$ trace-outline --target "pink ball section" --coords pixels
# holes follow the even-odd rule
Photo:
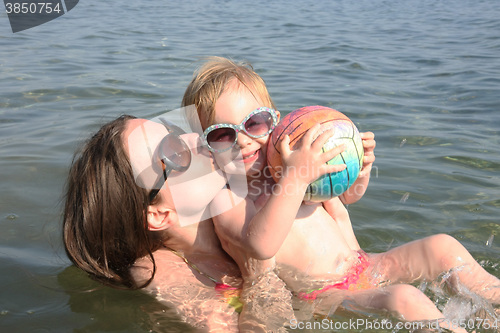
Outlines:
[[[282,162],[280,150],[280,143],[286,134],[290,136],[290,146],[293,151],[307,130],[317,124],[321,124],[321,130],[334,128],[334,135],[323,145],[323,151],[327,151],[341,144],[346,144],[346,150],[326,163],[331,164],[346,164],[347,168],[342,171],[325,175],[319,178],[308,186],[304,199],[305,201],[320,202],[342,194],[355,182],[362,167],[364,151],[359,131],[351,120],[341,112],[324,106],[306,106],[291,112],[284,117],[274,130],[269,141],[267,152],[268,165],[273,178],[278,181],[282,168]]]

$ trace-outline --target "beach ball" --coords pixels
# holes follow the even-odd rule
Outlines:
[[[352,121],[341,112],[324,106],[306,106],[293,111],[285,116],[273,131],[268,144],[267,155],[268,165],[273,179],[277,182],[283,169],[280,151],[280,143],[286,134],[290,136],[290,146],[293,151],[305,133],[317,123],[321,124],[320,130],[333,129],[333,136],[323,145],[323,151],[327,151],[344,143],[346,147],[343,152],[326,163],[331,164],[346,164],[347,168],[342,171],[324,175],[309,185],[305,194],[304,201],[321,202],[340,195],[346,191],[356,180],[362,167],[364,152],[361,138],[358,130]]]

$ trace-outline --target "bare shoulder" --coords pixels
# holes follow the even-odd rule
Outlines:
[[[192,326],[210,331],[227,332],[237,332],[238,315],[235,311],[235,308],[229,305],[224,298],[217,294],[214,288],[204,285],[201,281],[197,279],[188,265],[180,258],[168,250],[159,250],[154,253],[156,268],[155,277],[150,285],[143,290],[155,296],[157,300],[173,308],[180,317],[186,322]],[[138,260],[132,269],[133,276],[139,281],[150,278],[153,270],[153,265],[150,259],[146,257]]]
[[[169,305],[177,307],[182,304],[198,304],[198,306],[204,301],[211,299],[217,299],[217,295],[213,287],[209,287],[197,278],[190,267],[180,258],[167,249],[154,251],[154,256],[156,268],[154,278],[150,284],[142,290],[154,296],[159,300]],[[151,259],[146,257],[138,260],[132,269],[132,273],[134,277],[138,282],[145,281],[150,278],[153,271],[153,265]]]
[[[193,282],[196,280],[193,275],[192,272],[182,259],[177,256],[170,251],[166,250],[158,250],[153,253],[156,267],[155,276],[153,282],[145,289],[151,289],[162,285],[167,288],[170,285],[178,285],[181,281],[188,282]],[[154,267],[151,258],[147,257],[144,257],[137,260],[133,267],[131,268],[131,272],[135,280],[140,283],[149,280],[153,272]]]

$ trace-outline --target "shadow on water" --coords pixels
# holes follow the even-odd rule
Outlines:
[[[104,286],[92,280],[74,266],[69,266],[56,276],[58,283],[69,297],[67,304],[73,313],[84,314],[84,319],[73,332],[100,332],[105,331],[134,332],[151,332],[155,333],[174,332],[197,332],[186,324],[177,316],[174,310],[163,305],[150,296],[145,294],[140,291],[120,290]]]

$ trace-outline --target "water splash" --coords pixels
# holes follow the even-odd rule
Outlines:
[[[486,246],[491,248],[493,243],[494,237],[494,236],[492,233],[486,242]]]
[[[404,203],[409,199],[410,195],[410,194],[411,193],[407,192],[401,197],[400,202],[400,203]]]
[[[10,220],[15,220],[19,218],[19,215],[18,215],[14,213],[9,213],[11,214],[7,214],[5,217],[5,219]]]
[[[458,270],[464,269],[464,267],[458,267],[443,274],[435,281],[420,284],[420,289],[428,295],[436,304],[444,316],[445,323],[459,323],[464,326],[467,330],[473,331],[480,328],[481,323],[489,321],[493,322],[498,319],[492,304],[482,297],[471,291],[460,282],[454,273]],[[450,297],[449,288],[452,287],[454,292]]]

